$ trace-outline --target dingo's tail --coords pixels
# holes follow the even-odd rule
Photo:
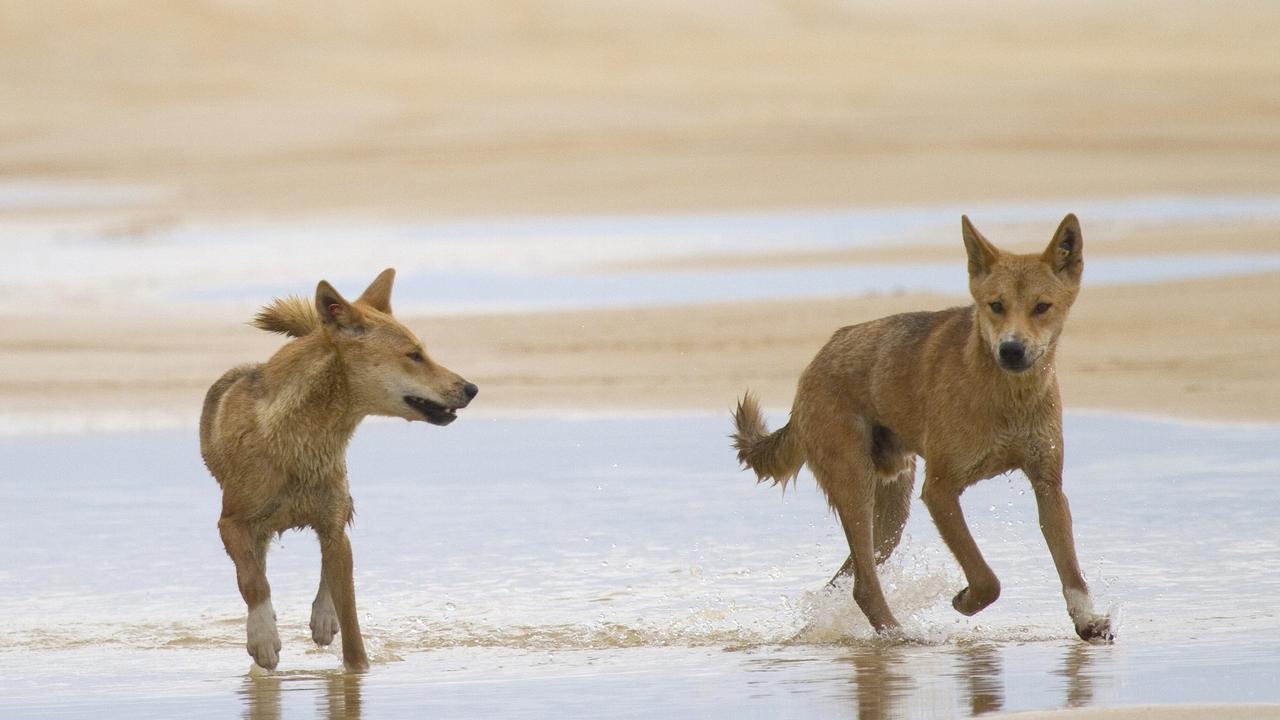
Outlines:
[[[781,484],[785,491],[787,484],[796,477],[805,460],[802,449],[791,435],[789,424],[772,433],[768,430],[757,401],[749,391],[740,401],[733,415],[736,429],[732,437],[741,463],[755,472],[759,482],[771,479],[775,485]]]
[[[312,303],[300,297],[289,296],[284,298],[277,298],[269,305],[263,307],[254,318],[251,324],[260,329],[293,337],[301,337],[309,334],[321,325],[318,312]]]

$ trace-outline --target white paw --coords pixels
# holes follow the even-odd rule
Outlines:
[[[313,641],[320,646],[327,646],[332,643],[334,637],[339,631],[339,624],[335,609],[330,599],[326,596],[323,601],[313,603],[310,625]]]
[[[1110,644],[1115,641],[1115,633],[1109,617],[1104,615],[1089,615],[1075,622],[1075,628],[1078,635],[1081,639],[1091,643]]]
[[[246,624],[247,636],[247,650],[257,665],[269,670],[274,669],[278,663],[281,644],[276,625],[276,617],[270,602],[266,601],[249,610]]]
[[[1067,601],[1069,615],[1072,619],[1078,636],[1085,641],[1099,643],[1110,643],[1115,641],[1115,633],[1109,616],[1096,613],[1091,599],[1087,592],[1083,592],[1076,590],[1065,590],[1064,595]]]

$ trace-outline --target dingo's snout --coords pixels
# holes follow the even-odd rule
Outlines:
[[[1025,370],[1029,367],[1027,350],[1025,344],[1017,340],[1007,340],[1000,343],[998,350],[999,363],[1003,369],[1015,372],[1020,372]]]
[[[474,397],[478,394],[479,390],[478,386],[473,383],[467,382],[462,386],[462,391],[465,398],[462,407],[467,406]]]

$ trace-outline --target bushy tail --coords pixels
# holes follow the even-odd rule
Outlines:
[[[302,337],[314,331],[320,324],[319,314],[314,305],[307,300],[296,296],[290,296],[283,298],[277,298],[270,304],[262,308],[250,323],[257,328],[294,337]]]
[[[733,447],[738,450],[738,458],[741,463],[755,472],[760,482],[771,479],[775,485],[782,485],[784,490],[789,482],[795,478],[805,460],[802,449],[791,434],[789,424],[772,433],[768,430],[758,403],[754,396],[748,391],[740,401],[734,413],[735,430]]]

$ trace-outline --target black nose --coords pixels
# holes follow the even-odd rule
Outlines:
[[[478,393],[479,389],[475,384],[467,382],[463,387],[463,391],[467,398],[470,399],[474,398]]]
[[[1025,348],[1022,343],[1014,341],[1006,341],[1001,343],[998,350],[1000,360],[1007,365],[1019,365],[1023,363],[1025,358]]]

